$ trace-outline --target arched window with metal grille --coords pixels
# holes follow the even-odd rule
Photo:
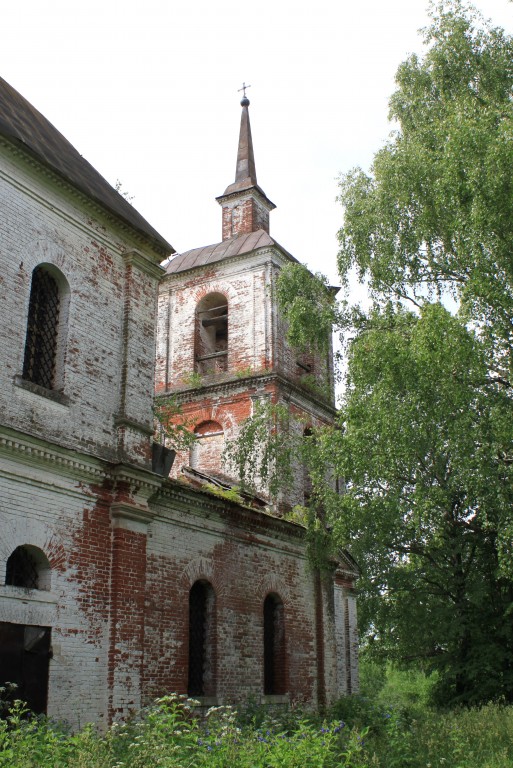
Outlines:
[[[265,599],[263,608],[264,620],[263,646],[264,656],[264,695],[283,695],[286,691],[286,664],[285,641],[284,606],[278,594],[268,594]]]
[[[49,590],[51,571],[49,562],[44,552],[37,547],[30,545],[23,545],[17,547],[11,554],[8,559],[6,564],[5,581],[5,586],[10,586],[21,587],[27,589]]]
[[[192,587],[189,594],[189,648],[188,671],[188,684],[187,691],[189,696],[215,696],[215,593],[209,582],[200,579]]]
[[[39,265],[33,271],[29,302],[22,379],[47,389],[63,389],[64,355],[66,337],[69,288],[66,280],[60,271],[51,265]]]

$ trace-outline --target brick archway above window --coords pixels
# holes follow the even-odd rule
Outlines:
[[[223,465],[222,455],[225,447],[225,442],[224,431],[221,425],[215,421],[205,421],[198,424],[194,430],[196,439],[191,449],[190,462],[191,467],[206,473],[211,472],[218,473],[222,471]]]

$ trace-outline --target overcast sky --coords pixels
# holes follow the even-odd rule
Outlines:
[[[247,82],[258,182],[277,208],[271,215],[271,233],[279,243],[314,270],[324,271],[335,281],[336,235],[343,213],[336,201],[338,174],[358,165],[368,168],[374,153],[388,136],[387,101],[394,89],[395,70],[410,52],[423,50],[418,30],[428,24],[427,0],[275,0],[271,3],[203,0],[90,0],[81,4],[67,0],[20,0],[2,4],[0,74],[49,119],[112,185],[119,178],[135,206],[178,252],[221,240],[221,210],[215,200],[234,179],[242,81]],[[507,0],[479,0],[474,4],[495,23],[513,33],[513,4]]]

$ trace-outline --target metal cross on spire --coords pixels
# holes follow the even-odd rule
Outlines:
[[[252,86],[250,85],[246,85],[244,81],[241,89],[238,89],[238,92],[243,91],[243,98],[246,98],[246,89]]]

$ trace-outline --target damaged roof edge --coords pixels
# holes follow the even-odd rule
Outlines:
[[[2,78],[0,78],[0,134],[14,144],[22,147],[24,151],[31,155],[93,201],[148,240],[154,249],[161,257],[175,253],[174,249],[144,218],[139,212],[118,193],[51,123],[20,94]]]

